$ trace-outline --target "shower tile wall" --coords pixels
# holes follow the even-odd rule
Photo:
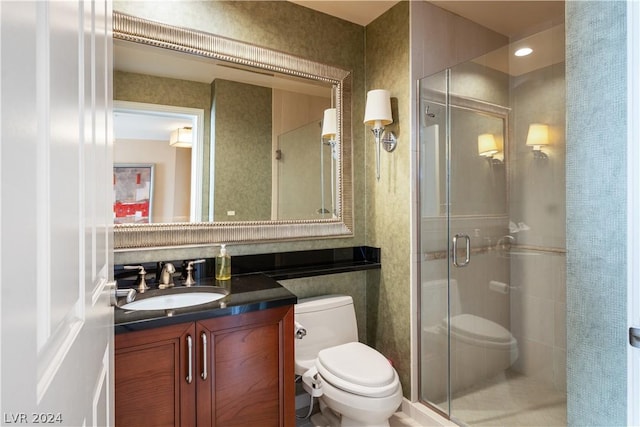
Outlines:
[[[564,254],[553,254],[534,252],[518,251],[518,254],[511,255],[511,324],[512,332],[519,344],[519,357],[512,369],[543,381],[558,391],[566,391],[566,315],[565,258]]]
[[[564,63],[560,63],[512,78],[511,87],[511,98],[513,126],[511,151],[512,159],[510,198],[510,219],[515,223],[525,223],[529,228],[511,234],[514,238],[515,249],[511,252],[511,320],[512,332],[518,341],[521,355],[512,368],[528,376],[533,376],[560,391],[566,391],[566,336],[565,177],[565,92]],[[544,149],[549,157],[545,160],[534,159],[530,148],[525,145],[528,127],[532,123],[543,123],[550,126],[550,145]],[[553,28],[554,36],[562,43],[564,31],[561,27]]]

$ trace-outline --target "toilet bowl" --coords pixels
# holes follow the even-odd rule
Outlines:
[[[423,320],[422,340],[431,351],[424,352],[424,373],[442,372],[447,369],[448,360],[452,365],[450,382],[452,392],[464,390],[484,380],[494,377],[509,368],[517,359],[519,354],[517,341],[505,327],[488,319],[464,312],[461,306],[457,280],[451,279],[450,285],[447,280],[436,280],[423,283],[422,295],[424,307],[432,308]],[[446,384],[436,378],[423,378],[424,393],[434,399],[446,393]],[[450,316],[447,316],[446,304],[449,284],[450,288]],[[442,306],[444,301],[444,309],[440,310],[433,305]],[[450,342],[450,354],[448,359],[447,347]],[[446,337],[450,334],[450,341]]]
[[[298,326],[306,330],[306,336],[296,340],[296,353],[295,360],[296,374],[302,376],[304,388],[313,396],[319,396],[320,406],[323,420],[317,424],[337,426],[389,426],[388,420],[401,404],[402,398],[402,390],[397,373],[386,358],[374,349],[357,341],[357,328],[352,298],[348,296],[333,295],[300,300],[295,309],[295,319]]]

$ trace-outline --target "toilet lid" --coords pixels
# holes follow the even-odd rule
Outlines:
[[[512,339],[512,335],[507,329],[500,325],[487,319],[477,316],[469,314],[461,314],[451,318],[449,324],[452,332],[461,336],[498,343],[509,343]],[[443,319],[445,327],[448,319]]]
[[[397,389],[399,382],[397,374],[387,359],[381,354],[372,348],[358,342],[353,342],[321,350],[316,361],[316,366],[322,377],[333,385],[346,391],[364,396],[377,397],[388,396]]]

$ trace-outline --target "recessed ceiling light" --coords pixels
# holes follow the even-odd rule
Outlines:
[[[526,56],[532,53],[533,50],[531,48],[527,47],[523,47],[515,51],[515,56],[522,57],[522,56]]]

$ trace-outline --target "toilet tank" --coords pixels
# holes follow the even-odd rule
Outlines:
[[[359,341],[353,300],[350,296],[338,295],[326,295],[328,296],[313,297],[299,300],[295,307],[295,321],[305,329],[307,333],[303,338],[295,340],[295,368],[296,374],[301,375],[314,365],[315,360],[320,350],[346,343]]]

